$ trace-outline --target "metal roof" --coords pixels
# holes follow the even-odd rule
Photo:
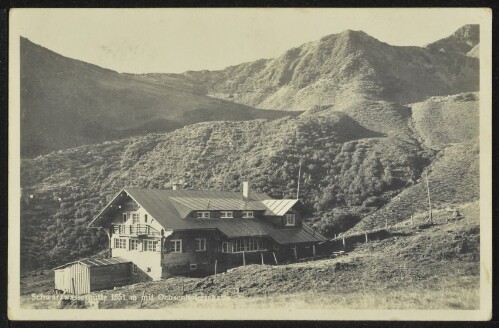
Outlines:
[[[63,265],[53,268],[53,270],[60,269],[74,264],[77,263],[90,267],[105,266],[114,265],[124,263],[129,263],[132,261],[126,260],[118,257],[115,257],[111,258],[102,258],[84,259],[67,263]]]
[[[267,208],[265,215],[272,216],[282,216],[290,210],[299,200],[297,199],[278,199],[280,200],[272,199],[267,199],[261,201]]]
[[[181,208],[185,211],[200,210],[249,210],[257,211],[259,210],[263,211],[267,210],[266,206],[259,200],[246,200],[241,197],[236,198],[234,197],[217,198],[195,197],[170,197],[170,199],[177,209]]]
[[[312,229],[312,228],[305,224],[302,224],[302,227],[295,228],[277,229],[274,228],[270,233],[270,237],[280,244],[293,244],[309,242],[320,242],[328,240],[326,237]]]
[[[229,219],[227,220],[220,220],[216,224],[216,228],[229,238],[257,236],[268,236],[268,228],[261,220],[257,219]]]
[[[322,241],[327,239],[313,230],[299,227],[293,228],[277,228],[270,222],[264,219],[254,218],[207,219],[189,218],[187,214],[197,210],[242,210],[265,211],[265,215],[272,216],[282,216],[300,201],[295,199],[273,200],[268,195],[261,193],[252,193],[245,200],[239,192],[207,191],[173,190],[146,189],[134,188],[126,188],[121,191],[126,193],[166,230],[180,230],[217,229],[229,238],[257,236],[269,236],[281,244]],[[102,211],[88,226],[93,226],[97,224],[104,211]]]

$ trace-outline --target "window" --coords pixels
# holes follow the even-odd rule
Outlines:
[[[128,218],[128,213],[124,212],[126,213],[123,213],[122,218],[123,218],[123,222],[126,222]]]
[[[206,238],[197,238],[195,239],[196,243],[196,247],[195,251],[206,251]]]
[[[259,249],[258,245],[258,241],[255,239],[249,239],[251,240],[247,240],[246,246],[246,250],[249,251],[257,251]]]
[[[259,241],[256,239],[236,239],[232,244],[232,252],[234,253],[246,251],[248,252],[257,251],[261,249]],[[224,245],[222,243],[222,252],[224,252],[223,249]]]
[[[148,221],[148,214],[144,214],[144,222],[147,223]]]
[[[285,214],[285,225],[288,226],[294,226],[295,224],[295,214]]]
[[[197,264],[190,264],[190,269],[192,270],[196,270],[197,268]]]
[[[136,250],[140,249],[138,247],[139,242],[138,244],[138,240],[134,239],[131,239],[130,242],[130,250]]]
[[[232,251],[233,253],[237,252],[241,252],[245,251],[244,244],[244,240],[242,239],[236,239],[232,244]]]
[[[144,240],[145,250],[147,251],[156,252],[157,250],[157,244],[158,242],[154,240]]]
[[[197,218],[210,218],[210,212],[208,211],[205,211],[201,212],[197,212]]]
[[[139,214],[137,213],[133,213],[132,216],[132,223],[134,224],[138,224],[139,222]]]
[[[178,239],[179,240],[171,240],[170,243],[170,251],[173,253],[178,253],[182,252],[182,240]]]
[[[117,248],[126,249],[126,239],[122,238],[116,238],[115,241],[114,247]]]
[[[253,211],[243,211],[242,214],[242,218],[254,218],[254,214]]]
[[[138,269],[137,265],[135,264],[133,264],[132,268],[132,272],[133,274],[137,274],[139,270]]]
[[[227,242],[223,242],[222,245],[222,253],[229,253],[229,243]]]
[[[220,214],[220,218],[233,218],[233,212],[231,211],[221,211]]]

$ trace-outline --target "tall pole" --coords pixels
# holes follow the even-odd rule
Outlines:
[[[298,181],[297,188],[297,192],[296,199],[299,199],[300,185],[301,172],[301,168],[302,164],[300,160],[299,169]]]
[[[429,211],[429,219],[430,223],[433,223],[432,218],[432,212],[431,203],[430,194],[429,185],[428,176],[428,172],[426,169],[426,179],[427,193],[428,197]]]

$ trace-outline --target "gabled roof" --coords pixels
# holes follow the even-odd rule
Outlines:
[[[190,227],[185,225],[187,215],[193,211],[208,210],[243,210],[264,211],[268,208],[259,200],[271,198],[265,194],[253,193],[245,200],[242,196],[239,192],[210,191],[170,190],[144,189],[134,188],[125,188],[125,191],[155,219],[167,229],[179,229]],[[192,222],[196,226],[204,226],[207,222]]]
[[[90,259],[84,259],[67,263],[63,265],[53,268],[53,270],[55,270],[63,268],[71,265],[77,263],[79,263],[88,267],[105,266],[113,265],[118,264],[125,263],[129,263],[132,261],[126,260],[118,257],[115,257],[111,258],[104,258],[96,259],[98,258]]]
[[[280,229],[275,227],[270,222],[263,219],[253,218],[209,219],[187,218],[188,214],[193,211],[212,210],[238,210],[265,211],[265,215],[274,216],[281,216],[301,201],[294,199],[275,200],[263,193],[251,193],[248,198],[243,198],[241,193],[235,192],[213,191],[169,190],[130,188],[126,188],[111,201],[113,202],[124,192],[136,202],[160,224],[167,230],[192,230],[205,229],[218,230],[228,237],[270,236],[281,244],[317,241],[323,241],[327,239],[311,229],[307,230],[301,227]],[[110,205],[109,203],[104,209],[88,226],[96,226],[102,215]]]
[[[265,215],[270,216],[282,216],[288,212],[295,204],[299,202],[299,200],[297,199],[278,199],[280,200],[272,199],[265,199],[267,200],[262,200],[262,202],[267,208]]]

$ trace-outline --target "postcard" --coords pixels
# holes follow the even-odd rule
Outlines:
[[[228,320],[490,320],[492,311],[492,124],[492,12],[486,8],[356,8],[259,8],[67,9],[13,8],[10,13],[9,64],[9,202],[8,312],[10,320]]]

